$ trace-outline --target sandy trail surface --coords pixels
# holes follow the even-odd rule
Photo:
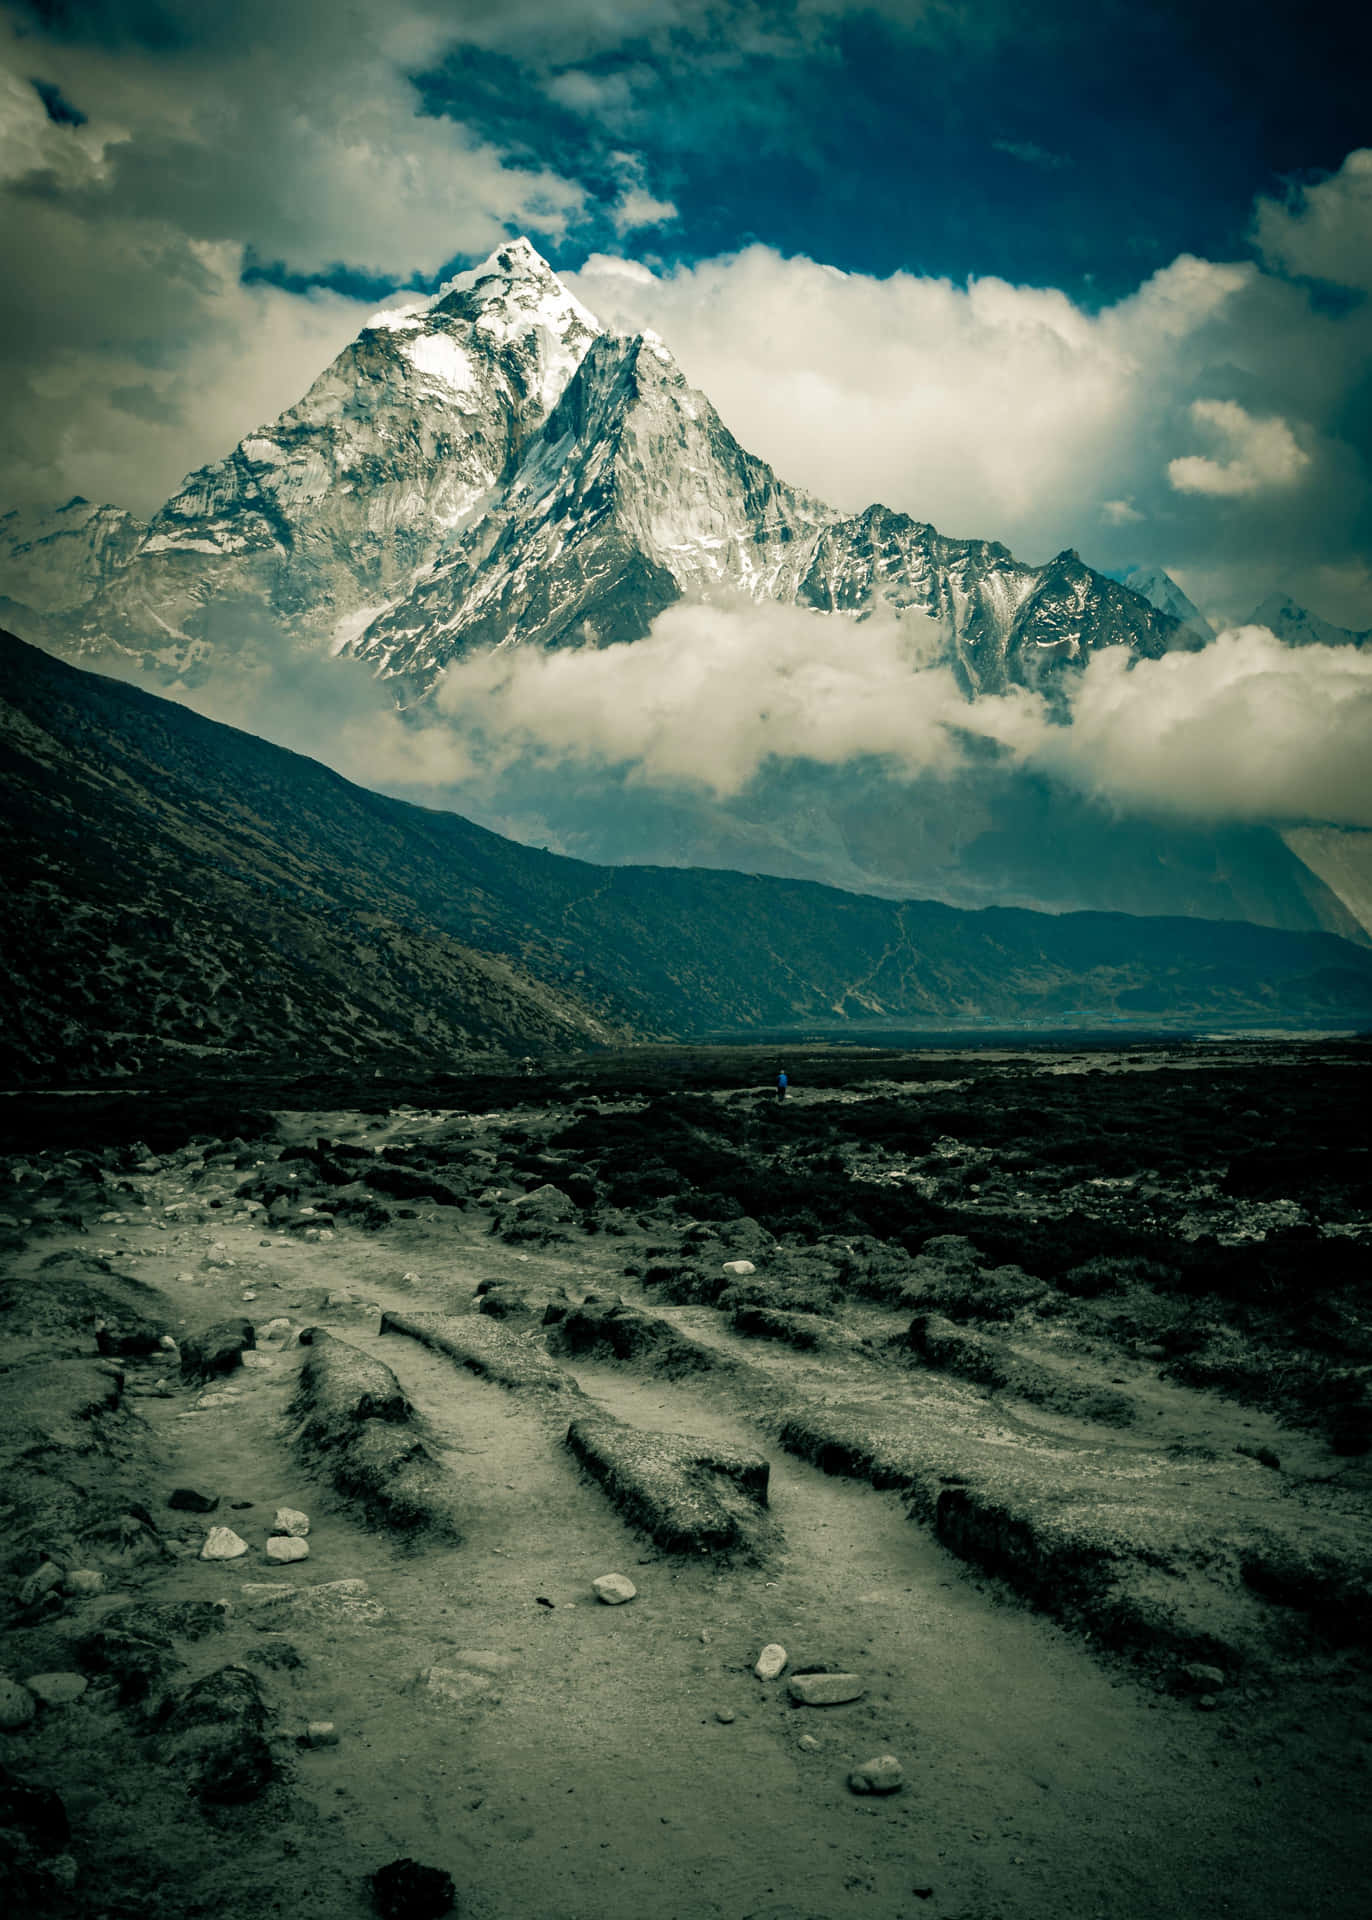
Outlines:
[[[378,1332],[378,1309],[473,1313],[478,1283],[496,1278],[623,1290],[624,1247],[594,1239],[518,1257],[473,1216],[413,1218],[376,1237],[342,1227],[328,1244],[262,1233],[260,1220],[180,1223],[166,1179],[146,1181],[149,1216],[79,1238],[162,1291],[174,1336],[234,1314],[291,1320],[291,1343],[205,1390],[145,1391],[170,1371],[157,1359],[126,1364],[143,1501],[175,1545],[172,1556],[5,1638],[6,1667],[60,1654],[129,1597],[230,1602],[224,1633],[177,1650],[191,1674],[288,1646],[300,1660],[264,1671],[287,1781],[267,1801],[202,1817],[101,1689],[0,1739],[0,1760],[59,1787],[72,1816],[81,1915],[293,1915],[343,1920],[373,1912],[364,1876],[400,1855],[447,1869],[469,1920],[912,1920],[1137,1920],[1218,1913],[1244,1920],[1344,1920],[1365,1910],[1371,1718],[1360,1665],[1227,1690],[1212,1711],[1170,1694],[955,1558],[888,1493],[824,1474],[763,1440],[744,1374],[669,1380],[631,1366],[558,1358],[593,1403],[633,1426],[763,1449],[771,1463],[769,1550],[755,1563],[665,1555],[627,1525],[563,1445],[565,1423],[545,1400],[486,1382],[411,1339]],[[394,1369],[460,1499],[461,1544],[381,1531],[299,1459],[289,1409],[306,1326],[324,1326]],[[856,1672],[863,1697],[837,1708],[800,1708],[750,1670],[769,1641],[805,1665]],[[246,1586],[362,1580],[379,1618],[295,1601],[255,1602]],[[281,1569],[265,1558],[268,1527],[278,1505],[309,1512],[309,1560]],[[824,1397],[823,1366],[719,1332],[716,1342]],[[849,1792],[849,1769],[887,1751],[902,1761],[904,1788],[881,1798]],[[1166,1388],[1167,1421],[1178,1429],[1241,1417],[1227,1402]],[[250,1552],[228,1563],[196,1558],[209,1524],[235,1526]],[[212,1521],[166,1510],[180,1485],[220,1496]],[[638,1588],[630,1605],[600,1605],[590,1582],[614,1570]],[[324,1719],[337,1726],[338,1745],[301,1750],[291,1736]],[[667,1314],[705,1337],[708,1309]],[[234,1264],[202,1269],[211,1241]]]

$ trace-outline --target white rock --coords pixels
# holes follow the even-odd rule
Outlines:
[[[235,1263],[222,1243],[213,1243],[203,1258],[201,1264],[202,1270],[232,1267]]]
[[[174,1337],[169,1334],[163,1334],[159,1339],[159,1347],[162,1351],[173,1353],[179,1351],[178,1344]]]
[[[277,1508],[273,1525],[273,1533],[299,1538],[305,1538],[310,1532],[310,1521],[308,1515],[302,1511],[285,1507]]]
[[[811,1672],[793,1676],[788,1685],[789,1696],[798,1704],[824,1706],[843,1704],[860,1698],[866,1689],[858,1675],[850,1673]]]
[[[208,1560],[226,1560],[239,1557],[248,1551],[247,1543],[229,1527],[217,1526],[210,1529],[201,1551],[200,1558]]]
[[[596,1578],[592,1583],[593,1591],[602,1602],[611,1605],[618,1605],[626,1603],[634,1599],[637,1591],[633,1583],[621,1574],[611,1573]]]
[[[284,1346],[290,1337],[292,1323],[288,1317],[277,1316],[271,1320],[257,1332],[258,1348]]]
[[[88,1681],[84,1675],[68,1671],[62,1671],[27,1676],[24,1683],[29,1692],[46,1705],[68,1704],[81,1697],[87,1689]]]
[[[736,1277],[744,1277],[754,1274],[757,1270],[753,1262],[745,1259],[737,1259],[723,1262],[722,1271]]]
[[[249,1371],[262,1371],[274,1369],[276,1363],[274,1357],[247,1349],[241,1356],[241,1365]]]
[[[776,1643],[770,1643],[761,1650],[754,1668],[755,1677],[765,1681],[777,1678],[786,1667],[788,1656],[785,1648]]]
[[[887,1753],[867,1760],[851,1771],[848,1777],[848,1785],[855,1794],[882,1794],[896,1792],[903,1785],[903,1770],[900,1762],[894,1755]]]
[[[0,1674],[0,1730],[13,1731],[25,1726],[33,1719],[36,1708],[35,1698],[28,1689],[7,1676]]]
[[[63,1583],[65,1591],[70,1595],[83,1596],[97,1595],[103,1592],[105,1584],[104,1574],[97,1569],[76,1569],[68,1572]]]
[[[309,1554],[308,1544],[304,1539],[283,1535],[270,1537],[265,1545],[268,1557],[277,1562],[286,1563],[304,1560]]]

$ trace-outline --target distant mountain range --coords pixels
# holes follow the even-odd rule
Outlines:
[[[449,663],[476,649],[635,642],[678,599],[724,595],[850,616],[857,650],[868,614],[920,612],[936,623],[944,658],[970,699],[1027,686],[1060,703],[1067,673],[1107,645],[1148,659],[1213,638],[1197,608],[1160,572],[1108,579],[1067,550],[1041,567],[1022,563],[996,542],[955,538],[880,505],[846,516],[785,483],[739,444],[659,339],[605,332],[526,241],[513,241],[423,305],[378,315],[285,413],[187,480],[145,527],[120,510],[74,499],[52,514],[0,517],[0,612],[18,632],[80,663],[109,664],[172,691],[221,686],[285,654],[327,677],[331,654],[363,661],[406,708],[424,701]],[[623,783],[612,769],[547,771],[524,763],[437,797],[517,836],[603,861],[726,866],[968,906],[996,903],[1195,914],[1367,937],[1337,887],[1267,827],[1197,829],[1116,813],[979,749],[959,775],[912,780],[868,762],[836,770],[793,761],[768,766],[736,801]]]
[[[1266,627],[1288,645],[1365,646],[1372,642],[1372,629],[1359,631],[1339,627],[1302,607],[1282,591],[1268,594],[1239,625]],[[1111,576],[1175,619],[1203,645],[1215,637],[1216,630],[1175,581],[1159,566],[1127,568]]]
[[[956,910],[936,903],[880,901],[809,884],[720,872],[593,867],[503,840],[460,817],[368,793],[316,764],[133,687],[76,668],[0,634],[0,771],[6,827],[0,933],[0,1075],[9,1082],[87,1081],[219,1060],[308,1071],[385,1059],[443,1067],[483,1053],[559,1050],[630,1037],[817,1025],[1075,1024],[1114,1020],[1347,1024],[1372,1018],[1372,953],[1337,938],[1199,920]]]

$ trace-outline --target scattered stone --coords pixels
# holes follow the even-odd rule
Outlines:
[[[16,1682],[8,1676],[0,1675],[0,1731],[14,1731],[27,1725],[33,1719],[36,1709],[35,1697],[28,1688]]]
[[[1177,1691],[1206,1695],[1212,1694],[1225,1686],[1227,1677],[1223,1670],[1213,1665],[1193,1661],[1179,1668],[1176,1677]]]
[[[103,1573],[95,1569],[75,1569],[67,1573],[63,1582],[64,1590],[70,1595],[84,1597],[98,1595],[104,1591],[105,1578]]]
[[[243,1352],[255,1347],[255,1336],[252,1322],[243,1317],[214,1325],[186,1338],[181,1345],[181,1372],[188,1378],[206,1378],[231,1371],[240,1365]]]
[[[31,1606],[63,1582],[64,1570],[59,1564],[51,1560],[45,1560],[36,1571],[21,1582],[18,1593],[18,1599],[21,1606]]]
[[[46,1706],[64,1705],[75,1701],[85,1693],[89,1684],[84,1675],[69,1671],[35,1674],[25,1678],[24,1685],[32,1695]]]
[[[321,1748],[335,1746],[339,1743],[339,1736],[335,1724],[327,1721],[310,1722],[302,1735],[298,1737],[297,1745],[309,1748]]]
[[[850,1673],[812,1673],[794,1674],[787,1688],[793,1702],[801,1705],[826,1706],[846,1703],[861,1698],[866,1688],[857,1675]]]
[[[201,1551],[200,1558],[210,1560],[226,1560],[236,1558],[248,1551],[247,1543],[231,1529],[226,1527],[215,1527],[210,1530]]]
[[[290,1563],[304,1560],[309,1554],[309,1544],[303,1539],[286,1535],[274,1535],[266,1542],[266,1551],[269,1558],[280,1563]]]
[[[788,1656],[785,1648],[776,1643],[769,1643],[761,1651],[754,1668],[754,1675],[761,1680],[767,1681],[777,1678],[786,1667]]]
[[[866,1760],[848,1774],[849,1789],[857,1794],[888,1794],[897,1791],[903,1784],[904,1777],[901,1764],[895,1756],[888,1753]]]
[[[374,1903],[383,1920],[438,1920],[454,1907],[456,1892],[451,1876],[442,1870],[426,1866],[407,1857],[393,1861],[370,1876],[369,1883]]]
[[[715,1718],[718,1723],[726,1725],[734,1723],[736,1716],[734,1710],[727,1708],[720,1708],[715,1711]]]
[[[199,1513],[210,1513],[216,1510],[219,1504],[219,1496],[202,1493],[197,1490],[183,1487],[175,1489],[169,1497],[167,1505],[170,1509]]]
[[[201,1261],[201,1271],[229,1268],[235,1265],[223,1243],[213,1243]]]
[[[246,1370],[264,1371],[273,1369],[277,1363],[273,1357],[252,1351],[246,1351],[241,1358],[241,1363]]]
[[[165,1333],[160,1336],[158,1344],[161,1350],[168,1353],[179,1353],[179,1346],[174,1337],[169,1334]]]
[[[797,1742],[799,1749],[808,1753],[818,1752],[821,1747],[821,1742],[813,1735],[806,1733],[800,1736]]]
[[[596,1578],[592,1583],[593,1590],[601,1601],[609,1605],[620,1605],[633,1600],[636,1596],[637,1588],[624,1576],[613,1572]]]
[[[303,1539],[310,1533],[310,1521],[308,1515],[302,1511],[285,1507],[277,1508],[273,1528],[274,1533]]]
[[[722,1270],[735,1278],[742,1278],[755,1274],[757,1270],[754,1262],[744,1259],[735,1259],[722,1263]]]
[[[265,1348],[285,1346],[289,1340],[292,1323],[288,1317],[278,1316],[269,1321],[258,1333],[258,1345]]]

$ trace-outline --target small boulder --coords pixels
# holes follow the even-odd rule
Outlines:
[[[745,1277],[755,1274],[757,1270],[755,1265],[752,1261],[745,1259],[734,1259],[722,1263],[722,1271],[736,1279]]]
[[[69,1704],[80,1698],[86,1691],[89,1683],[84,1675],[69,1670],[27,1676],[23,1684],[32,1695],[46,1706],[53,1706]]]
[[[754,1668],[754,1675],[762,1681],[769,1681],[778,1677],[786,1667],[788,1656],[785,1648],[776,1643],[769,1643],[761,1651]]]
[[[439,1869],[423,1865],[410,1858],[401,1858],[390,1863],[368,1877],[374,1903],[383,1920],[438,1920],[453,1909],[457,1892],[450,1875]]]
[[[236,1558],[248,1551],[247,1543],[231,1529],[226,1527],[214,1527],[209,1531],[199,1557],[208,1560],[226,1560]]]
[[[888,1753],[866,1760],[848,1774],[849,1789],[857,1794],[888,1794],[897,1791],[903,1784],[903,1768],[895,1756]]]
[[[303,1539],[310,1533],[310,1521],[308,1515],[302,1511],[281,1506],[276,1511],[273,1527],[273,1533]]]
[[[189,1379],[206,1378],[229,1372],[240,1366],[243,1351],[255,1348],[255,1334],[252,1322],[242,1317],[216,1324],[186,1338],[181,1344],[181,1373]]]
[[[1225,1672],[1216,1666],[1198,1662],[1184,1664],[1178,1670],[1175,1681],[1176,1691],[1204,1695],[1213,1693],[1224,1687],[1226,1680]]]
[[[611,1573],[597,1577],[592,1583],[593,1590],[599,1600],[608,1605],[620,1605],[634,1600],[637,1591],[633,1583],[621,1574]]]
[[[793,1675],[789,1683],[788,1692],[793,1702],[800,1705],[825,1706],[848,1703],[862,1697],[866,1689],[858,1675],[848,1673],[811,1672]]]
[[[18,1592],[18,1599],[21,1606],[27,1607],[34,1604],[60,1585],[64,1577],[64,1569],[57,1563],[51,1560],[45,1560],[36,1571],[22,1580]]]
[[[29,1690],[6,1675],[0,1675],[0,1731],[15,1731],[32,1722],[36,1709],[35,1697]]]
[[[64,1591],[69,1595],[79,1597],[89,1597],[98,1595],[104,1591],[105,1575],[97,1569],[83,1568],[69,1571],[66,1575],[63,1582]]]
[[[303,1539],[287,1535],[274,1535],[266,1542],[266,1551],[269,1558],[280,1563],[289,1563],[303,1560],[309,1555],[309,1544]]]
[[[202,1493],[194,1489],[182,1487],[175,1489],[169,1497],[167,1504],[171,1509],[198,1513],[210,1513],[216,1510],[219,1504],[219,1496]]]

